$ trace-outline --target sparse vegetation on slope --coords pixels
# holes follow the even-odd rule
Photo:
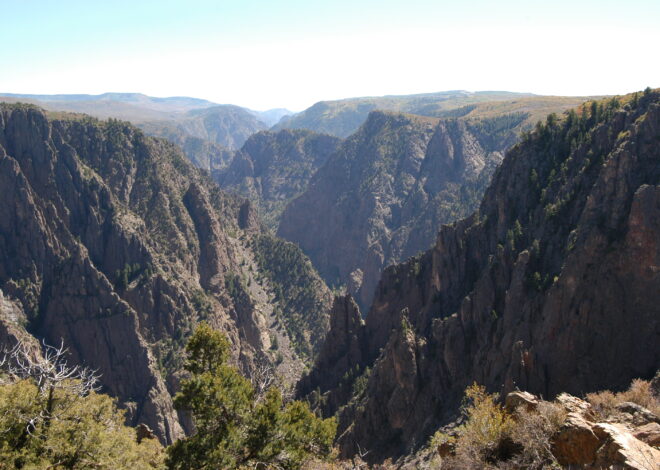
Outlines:
[[[259,210],[261,218],[269,228],[276,230],[283,210],[288,203],[304,191],[313,175],[318,169],[337,148],[340,140],[333,136],[318,134],[304,130],[283,130],[278,132],[260,132],[251,136],[235,155],[231,163],[226,169],[212,172],[214,177],[224,189],[235,192],[251,200]]]
[[[660,461],[660,453],[657,449],[660,415],[650,410],[660,406],[660,397],[652,394],[650,381],[635,379],[627,391],[618,393],[603,391],[586,395],[587,401],[565,394],[550,402],[542,400],[526,392],[513,392],[506,397],[506,407],[501,404],[497,394],[487,394],[484,387],[474,384],[466,389],[462,410],[464,423],[437,431],[430,440],[427,448],[430,453],[431,468],[444,469],[492,469],[511,470],[524,469],[533,470],[569,468],[576,466],[584,468],[627,468],[641,470],[653,470]],[[606,414],[601,406],[608,402]]]
[[[331,294],[312,266],[308,258],[293,244],[266,234],[261,234],[254,237],[251,242],[256,262],[274,290],[276,315],[285,326],[299,354],[308,360],[312,360],[316,355],[328,329],[329,322],[328,316],[331,300]]]
[[[420,256],[385,269],[364,326],[345,327],[346,309],[338,309],[328,336],[337,344],[352,346],[334,352],[329,345],[308,377],[303,393],[316,391],[331,413],[341,409],[339,439],[344,456],[356,455],[366,449],[372,462],[410,452],[437,427],[450,421],[465,387],[477,379],[490,390],[512,391],[516,386],[552,398],[563,392],[581,394],[608,388],[621,391],[635,377],[650,378],[656,371],[660,353],[655,336],[658,327],[660,280],[654,267],[658,258],[660,165],[660,92],[649,89],[636,95],[592,102],[561,116],[551,114],[509,151],[485,193],[477,213],[440,230],[434,247]],[[353,405],[339,384],[356,366],[372,368],[363,398]],[[328,370],[329,359],[342,367]]]

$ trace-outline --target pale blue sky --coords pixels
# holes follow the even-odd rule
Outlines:
[[[319,100],[356,96],[429,92],[453,89],[518,91],[568,95],[625,93],[649,86],[660,87],[660,61],[656,58],[660,39],[660,1],[640,0],[618,1],[397,1],[296,1],[138,1],[0,0],[0,92],[29,93],[64,93],[141,92],[156,96],[192,96],[259,109],[284,106],[297,111]]]

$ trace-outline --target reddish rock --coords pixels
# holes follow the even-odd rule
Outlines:
[[[635,429],[633,433],[634,437],[640,440],[653,447],[660,447],[660,423],[652,422],[647,424],[640,426]]]
[[[588,465],[595,461],[597,451],[601,444],[599,439],[593,431],[591,423],[585,420],[582,416],[577,413],[569,413],[568,417],[557,434],[553,437],[552,452],[559,463],[563,465]]]

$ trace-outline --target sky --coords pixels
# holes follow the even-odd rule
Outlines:
[[[68,93],[140,92],[153,96],[190,96],[262,110],[278,107],[299,111],[321,100],[453,90],[500,90],[557,95],[587,95],[620,94],[660,85],[660,0],[456,1],[322,0],[148,1],[132,0],[0,0],[0,93],[24,93],[43,94]]]

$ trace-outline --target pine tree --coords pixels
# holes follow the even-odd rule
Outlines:
[[[273,386],[262,396],[258,396],[249,380],[240,375],[237,369],[228,364],[229,352],[229,343],[225,337],[202,322],[187,344],[188,360],[185,367],[192,375],[181,383],[181,392],[175,397],[176,408],[190,412],[197,430],[194,435],[176,442],[168,450],[167,466],[171,469],[233,469],[246,468],[269,469],[273,468],[298,469],[309,458],[327,458],[330,454],[337,424],[334,419],[320,419],[311,412],[307,403],[296,401],[284,404],[280,391]]]
[[[54,468],[63,469],[89,469],[138,470],[163,468],[164,451],[156,439],[143,439],[138,443],[135,429],[125,426],[124,412],[119,410],[111,397],[96,392],[96,378],[90,370],[66,365],[66,349],[46,346],[42,354],[35,354],[34,349],[20,343],[0,360],[2,370],[0,387],[0,469],[11,468],[36,469]]]

